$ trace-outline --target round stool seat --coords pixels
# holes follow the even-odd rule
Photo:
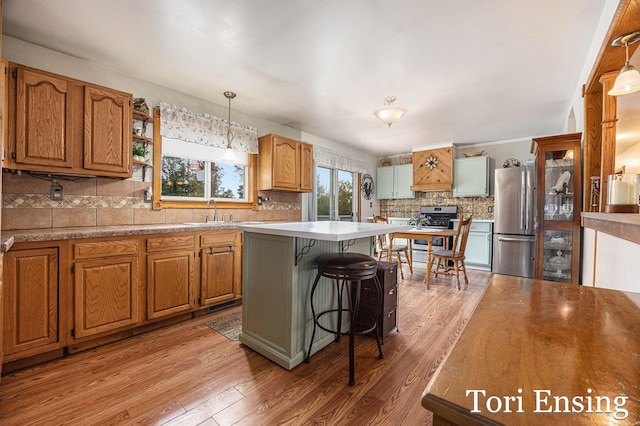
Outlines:
[[[316,260],[318,268],[318,272],[324,275],[329,275],[339,277],[347,276],[353,279],[367,279],[371,278],[376,274],[377,268],[377,261],[372,257],[367,255],[356,253],[348,253],[343,252],[339,253],[333,253],[320,255]]]
[[[378,317],[381,313],[382,303],[382,290],[377,275],[378,261],[374,258],[365,254],[345,252],[323,254],[315,258],[318,272],[311,288],[310,299],[311,310],[313,319],[313,329],[305,361],[309,362],[317,327],[329,333],[334,333],[336,342],[340,340],[340,335],[349,334],[349,385],[355,385],[354,334],[367,334],[375,330],[378,349],[380,360],[383,356],[377,322]],[[336,285],[337,304],[333,307],[317,313],[314,304],[314,294],[321,277],[329,278]],[[381,303],[376,303],[375,314],[365,313],[360,313],[360,294],[363,281],[373,280],[377,299]],[[372,325],[365,329],[356,329],[356,321],[359,315],[371,316]],[[320,323],[319,318],[335,314],[337,326]],[[349,333],[342,331],[342,313],[349,313]],[[342,299],[344,293],[348,303],[343,304]]]

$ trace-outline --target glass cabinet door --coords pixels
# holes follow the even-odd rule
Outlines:
[[[553,151],[545,153],[545,160],[544,195],[545,199],[544,210],[544,220],[561,221],[573,221],[574,201],[574,169],[573,150],[565,150],[563,151]]]
[[[573,231],[565,231],[545,230],[543,234],[544,243],[543,256],[543,264],[542,279],[546,280],[570,283],[572,279],[573,243]]]

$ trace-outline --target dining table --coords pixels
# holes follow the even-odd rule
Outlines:
[[[412,240],[422,240],[427,241],[428,245],[427,250],[427,266],[430,262],[432,255],[433,237],[445,237],[445,242],[449,236],[450,237],[455,236],[457,231],[453,229],[443,228],[422,228],[418,229],[414,228],[409,230],[395,231],[390,234],[389,243],[389,252],[390,254],[393,247],[393,238],[401,238],[409,240],[409,247],[408,254],[410,263],[413,264],[412,247]],[[424,281],[428,288],[430,281],[430,271],[426,271]]]

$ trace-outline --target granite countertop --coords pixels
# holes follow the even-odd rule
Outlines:
[[[290,222],[286,223],[240,224],[239,228],[246,232],[250,232],[280,236],[297,237],[329,241],[342,241],[359,238],[367,237],[399,231],[411,229],[409,225],[398,225],[374,223],[356,222],[318,221],[316,222]]]
[[[0,246],[2,252],[8,251],[15,242],[28,242],[62,240],[89,238],[124,236],[180,232],[186,232],[227,229],[238,229],[241,222],[224,223],[220,222],[198,223],[194,223],[161,224],[104,226],[86,227],[52,228],[45,228],[26,230],[13,230],[3,231]]]
[[[582,212],[581,215],[582,219],[596,220],[614,223],[633,225],[640,226],[640,214],[636,213],[608,213],[586,212]]]
[[[635,243],[640,244],[640,214],[636,213],[606,213],[584,212],[581,215],[581,223],[584,228],[589,228],[615,236]]]

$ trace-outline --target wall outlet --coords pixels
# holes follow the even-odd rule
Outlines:
[[[62,201],[63,199],[63,188],[61,185],[54,181],[51,185],[51,199],[55,201]]]
[[[493,213],[494,208],[492,207],[494,206],[488,206],[487,208],[487,212],[489,213]]]

